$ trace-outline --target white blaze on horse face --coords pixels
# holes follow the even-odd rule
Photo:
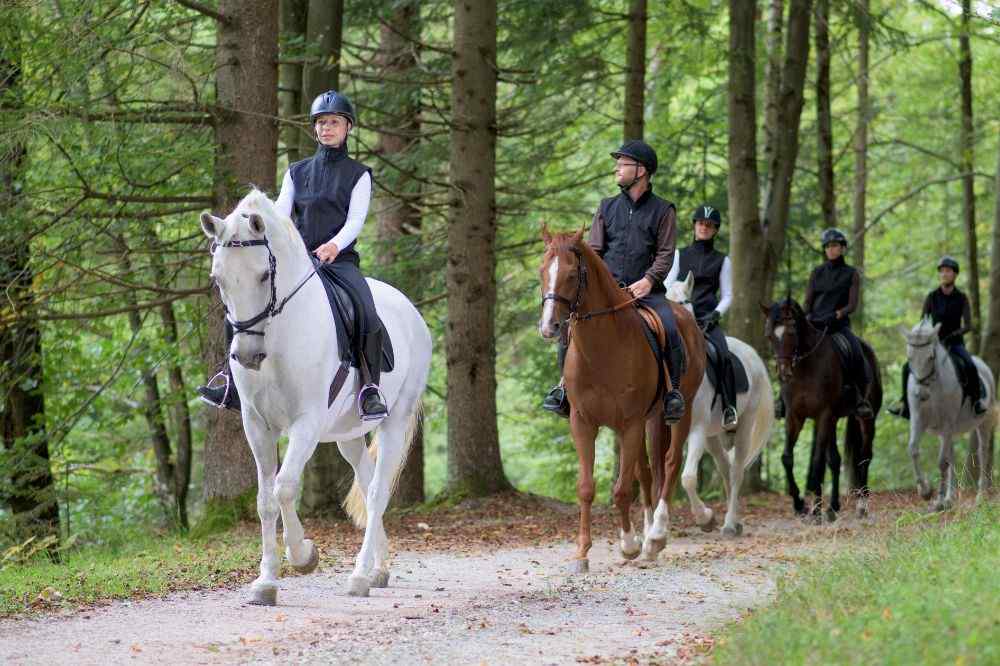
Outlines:
[[[785,332],[785,325],[780,325],[775,328],[773,332],[775,337],[777,341],[781,341]]]
[[[554,334],[553,327],[553,320],[555,312],[555,299],[544,300],[542,318],[539,326],[540,334],[544,337],[549,337]],[[554,294],[555,286],[558,274],[558,267],[559,261],[558,257],[554,257],[548,269],[548,282],[546,286],[546,294]]]

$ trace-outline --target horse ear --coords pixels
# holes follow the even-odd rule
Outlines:
[[[685,294],[690,294],[692,289],[694,280],[693,276],[693,272],[689,271],[684,281],[684,286]]]
[[[769,317],[770,315],[770,307],[761,303],[759,303],[759,307],[762,313],[765,317]]]
[[[938,337],[941,326],[941,323],[937,323],[939,324],[934,325],[933,331],[936,337],[937,335]]]
[[[543,241],[546,246],[550,244],[552,240],[552,236],[547,226],[547,223],[543,221],[541,228],[541,234]]]
[[[266,232],[266,227],[262,216],[257,213],[251,213],[249,217],[249,227],[252,232],[258,235],[262,235]]]
[[[579,244],[582,239],[584,233],[584,229],[582,228],[574,233],[572,237],[572,241],[573,245]]]
[[[224,220],[218,218],[207,212],[203,212],[200,217],[200,221],[203,231],[209,238],[218,239],[224,225]]]

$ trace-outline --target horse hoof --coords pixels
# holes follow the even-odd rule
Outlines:
[[[371,587],[378,588],[387,588],[390,580],[390,573],[384,570],[376,572],[372,578]]]
[[[921,484],[917,486],[919,491],[921,498],[926,501],[930,500],[933,494],[933,491],[929,485]]]
[[[831,508],[825,512],[825,518],[827,523],[835,523],[838,517],[838,512]]]
[[[589,560],[585,558],[583,559],[575,559],[570,562],[569,571],[572,574],[584,574],[589,573]]]
[[[805,503],[803,499],[799,498],[793,498],[793,506],[795,514],[802,516],[806,514]]]
[[[650,561],[655,561],[658,557],[659,553],[666,547],[666,538],[661,539],[651,538],[647,538],[644,542],[642,552],[645,560]]]
[[[723,536],[729,538],[736,538],[741,536],[743,532],[742,523],[737,523],[736,525],[731,527],[727,526],[723,527],[722,532]]]
[[[348,589],[348,595],[355,597],[365,597],[369,596],[370,583],[367,578],[360,576],[352,576],[349,578]]]
[[[708,521],[703,524],[700,524],[699,526],[702,532],[709,533],[714,532],[717,526],[716,518],[713,511]]]
[[[277,585],[269,585],[267,586],[252,587],[251,592],[251,597],[248,604],[262,606],[275,606],[277,599]]]
[[[303,542],[309,545],[310,550],[310,554],[307,562],[301,565],[292,564],[293,569],[300,574],[308,574],[312,572],[317,568],[319,560],[318,549],[312,541],[307,539]]]
[[[641,550],[637,549],[634,551],[627,551],[621,548],[621,554],[624,559],[629,561],[634,560],[640,555]]]

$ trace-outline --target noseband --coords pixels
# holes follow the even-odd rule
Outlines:
[[[918,345],[907,342],[911,348],[920,348],[928,346],[933,346],[931,358],[931,369],[927,375],[921,378],[914,373],[914,377],[919,385],[926,387],[936,374],[936,341],[930,339],[929,341]]]
[[[822,334],[817,342],[810,350],[803,354],[799,354],[798,349],[799,337],[799,328],[798,319],[791,317],[792,327],[796,334],[796,341],[795,348],[791,356],[776,354],[777,361],[784,361],[790,363],[790,368],[793,372],[799,362],[804,360],[813,354],[821,345],[827,334],[827,331],[824,327]],[[806,318],[805,323],[815,330],[820,330],[810,324]]]
[[[276,259],[269,245],[269,241],[265,238],[256,240],[231,240],[221,244],[213,243],[209,253],[213,254],[219,248],[242,248],[262,246],[268,251],[268,278],[270,285],[270,295],[269,302],[262,311],[252,318],[244,320],[234,320],[230,318],[228,309],[223,302],[226,321],[234,328],[234,335],[242,333],[263,337],[265,333],[260,330],[252,330],[252,327],[265,320],[279,315],[287,303],[316,272],[318,265],[304,277],[288,295],[278,302],[276,291]]]

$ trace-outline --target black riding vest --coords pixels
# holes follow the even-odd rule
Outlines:
[[[606,245],[603,258],[616,280],[627,285],[642,279],[654,262],[657,251],[659,228],[660,224],[673,204],[656,196],[648,189],[637,201],[633,202],[630,196],[624,192],[617,196],[602,200],[599,207],[599,213],[604,220]],[[661,293],[665,291],[664,284],[653,284],[652,293]]]
[[[827,261],[815,269],[812,276],[813,292],[813,300],[810,314],[815,319],[821,320],[835,317],[836,311],[847,306],[850,300],[850,293],[856,269],[846,264],[842,256],[833,261]],[[839,327],[850,327],[849,317],[846,316],[837,322]]]
[[[930,303],[930,313],[932,320],[935,324],[940,323],[939,338],[943,340],[952,333],[961,329],[963,316],[967,300],[967,296],[956,287],[951,294],[946,295],[940,288],[934,290],[927,296]],[[964,344],[964,340],[960,337],[958,341]]]
[[[714,311],[719,304],[718,295],[721,284],[720,278],[723,265],[726,255],[714,250],[714,239],[708,240],[696,240],[690,245],[680,250],[679,255],[678,280],[684,281],[689,273],[693,274],[694,284],[691,300],[696,317],[702,317]]]
[[[353,189],[364,173],[371,173],[370,168],[348,157],[345,142],[339,149],[320,145],[313,157],[292,164],[289,169],[295,189],[293,205],[293,218],[309,253],[332,239],[344,226]],[[359,257],[352,243],[345,248],[341,248],[337,260],[359,263]]]

